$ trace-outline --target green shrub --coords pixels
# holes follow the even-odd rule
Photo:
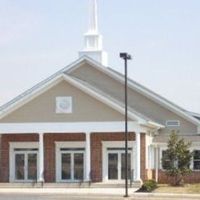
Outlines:
[[[157,184],[155,180],[148,180],[144,182],[142,186],[139,190],[139,191],[144,192],[150,192],[154,190],[156,187],[157,189]]]

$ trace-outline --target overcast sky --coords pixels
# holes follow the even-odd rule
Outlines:
[[[123,72],[123,64],[119,57],[119,52],[126,51],[133,55],[134,59],[129,64],[129,76],[140,83],[186,109],[200,113],[200,5],[200,0],[98,0],[99,4],[99,21],[100,31],[103,35],[104,49],[109,53],[109,66],[119,71]],[[88,23],[88,0],[0,0],[0,103],[1,105],[32,86],[78,58],[78,51],[83,48],[83,34],[87,31]]]

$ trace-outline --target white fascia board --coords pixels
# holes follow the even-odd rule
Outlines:
[[[52,79],[47,82],[36,89],[30,93],[24,96],[20,99],[13,103],[9,106],[4,109],[0,112],[0,119],[1,119],[10,113],[14,111],[20,107],[24,105],[41,94],[48,90],[63,80],[63,77],[61,73],[60,75],[59,75]]]
[[[86,56],[82,56],[84,57],[81,57],[73,62],[59,71],[62,73],[63,73],[75,67],[77,67],[77,68],[81,66],[82,62],[84,62],[86,60]]]
[[[157,128],[155,127],[162,129],[160,128],[165,128],[165,126],[161,124],[151,121],[148,121],[148,124],[152,127]]]
[[[77,60],[77,64],[72,64],[74,65],[68,66],[69,67],[63,69],[63,72],[69,73],[68,74],[77,69],[82,65],[80,63],[84,62],[87,63],[87,61],[90,65],[91,63],[93,67],[99,66],[97,67],[101,69],[102,67],[105,68],[105,66],[104,66],[100,63],[99,63],[91,58],[85,55],[81,57]]]
[[[92,59],[89,57],[85,55],[81,57],[76,60],[67,66],[58,71],[57,73],[63,73],[68,72],[72,70],[74,70],[78,68],[83,65],[86,61],[87,62],[91,63]],[[99,62],[93,61],[97,63]]]
[[[183,111],[176,106],[167,101],[166,101],[161,97],[159,95],[155,94],[148,89],[147,88],[143,88],[140,86],[136,84],[135,84],[129,80],[128,81],[128,86],[133,89],[157,103],[168,109],[173,112],[187,120],[196,125],[200,125],[200,122],[196,119],[186,112]],[[91,64],[92,64],[92,66],[105,73],[114,79],[118,81],[123,84],[124,84],[124,80],[121,76],[116,73],[115,73],[99,63],[88,57],[85,56],[81,58]],[[67,69],[69,70],[67,70],[69,73],[74,70],[78,68],[80,66],[73,67],[75,66],[70,66],[72,67]]]
[[[124,121],[119,121],[115,122],[111,121],[112,122],[78,122],[64,123],[66,122],[60,123],[9,123],[1,123],[0,126],[0,134],[18,134],[37,133],[90,133],[94,132],[99,133],[103,132],[107,133],[112,132],[124,132]],[[128,124],[128,128],[130,132],[138,131],[141,132],[145,132],[145,129],[139,126],[137,122],[133,122],[129,121]]]

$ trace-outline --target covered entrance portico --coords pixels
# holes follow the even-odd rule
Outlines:
[[[81,181],[86,182],[91,181],[92,165],[96,165],[96,163],[91,161],[91,134],[94,133],[96,134],[101,133],[107,134],[112,133],[122,133],[124,130],[124,122],[81,122],[79,123],[26,123],[0,124],[1,134],[32,134],[34,133],[38,135],[38,142],[24,142],[24,144],[15,142],[10,142],[9,147],[10,150],[9,155],[9,178],[10,182],[28,182],[37,179],[36,182],[46,182],[44,174],[49,170],[44,168],[45,156],[46,151],[44,147],[44,137],[47,133],[49,135],[53,134],[55,135],[61,134],[67,135],[68,133],[76,135],[78,133],[83,133],[85,136],[85,140],[77,142],[71,141],[55,141],[55,182],[72,182]],[[102,148],[102,152],[103,156],[102,161],[102,175],[101,180],[105,182],[110,179],[123,180],[124,166],[123,168],[124,158],[123,150],[124,146],[123,141],[117,143],[114,141],[109,141],[111,145],[108,149],[108,144],[104,140]],[[135,141],[130,141],[129,144],[130,171],[134,172],[133,177],[133,181],[140,181],[141,177],[140,166],[141,162],[140,158],[141,150],[140,132],[144,133],[145,129],[136,122],[129,122],[129,132],[135,132]],[[108,173],[111,169],[115,169],[115,171]],[[17,149],[17,145],[21,147]]]

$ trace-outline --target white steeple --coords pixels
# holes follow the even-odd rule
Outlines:
[[[98,33],[98,23],[97,8],[97,1],[95,0],[90,0],[90,9],[89,24],[89,32],[94,32]]]
[[[79,57],[81,57],[85,55],[88,56],[104,65],[105,66],[107,66],[107,53],[103,51],[102,42],[102,36],[99,34],[98,29],[98,23],[97,4],[97,0],[89,0],[90,5],[89,16],[89,29],[87,33],[85,34],[84,35],[84,48],[83,50],[79,52]]]

